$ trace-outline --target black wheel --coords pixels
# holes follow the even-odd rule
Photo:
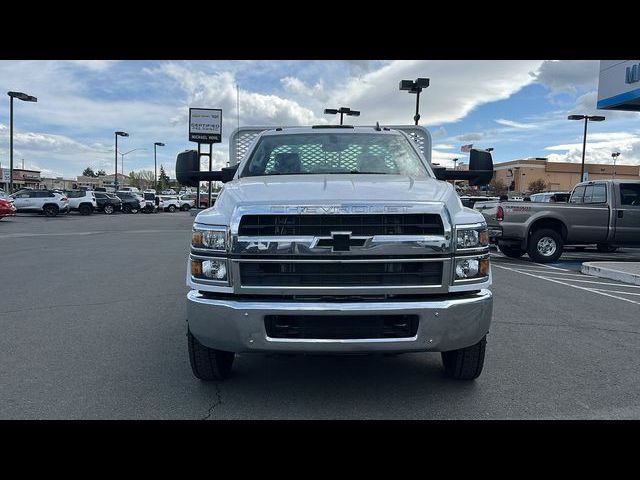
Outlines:
[[[549,263],[554,262],[562,255],[564,244],[561,236],[557,231],[550,229],[541,229],[533,232],[530,238],[527,253],[532,260],[537,263]]]
[[[43,207],[43,211],[46,217],[54,217],[58,215],[59,211],[59,209],[57,205],[46,205]]]
[[[174,213],[176,210],[175,204],[174,206],[173,204],[168,207],[168,211],[171,213]]]
[[[113,213],[114,211],[115,210],[113,205],[111,204],[106,204],[103,210],[105,214],[109,215]]]
[[[597,244],[597,250],[598,252],[607,253],[612,253],[617,251],[619,247],[603,244]]]
[[[122,207],[122,211],[125,213],[131,213],[132,211],[132,209],[130,205],[128,204],[124,204]]]
[[[154,210],[152,206],[148,205],[146,205],[144,211],[147,213],[153,213],[153,209]]]
[[[82,215],[90,215],[92,212],[92,208],[90,205],[84,204],[79,206],[79,213]]]
[[[501,253],[502,253],[506,256],[512,258],[519,258],[523,256],[526,252],[526,251],[520,248],[512,246],[506,245],[499,245],[498,247]]]
[[[133,214],[137,214],[139,211],[139,209],[135,207],[131,207],[130,213],[131,212]]]
[[[208,348],[203,345],[188,331],[188,349],[191,368],[193,373],[198,379],[205,380],[223,380],[229,377],[235,356],[235,353]]]
[[[442,359],[446,374],[453,378],[463,380],[472,380],[478,377],[482,372],[485,354],[486,340],[486,335],[479,342],[471,346],[456,350],[441,353]]]
[[[181,212],[182,211],[188,211],[190,210],[190,206],[187,204],[186,204],[180,207]]]

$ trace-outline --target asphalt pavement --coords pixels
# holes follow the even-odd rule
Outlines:
[[[394,356],[307,356],[239,355],[231,378],[223,383],[203,383],[192,376],[187,358],[185,312],[185,274],[191,223],[189,212],[152,214],[42,217],[29,215],[0,220],[0,419],[385,419],[640,418],[640,287],[580,274],[581,261],[640,259],[639,250],[626,250],[612,255],[589,250],[568,253],[556,264],[544,266],[493,254],[494,319],[488,341],[484,373],[474,382],[453,381],[443,375],[439,354],[410,354]]]

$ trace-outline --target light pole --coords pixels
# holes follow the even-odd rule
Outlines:
[[[7,93],[10,98],[10,170],[9,189],[9,193],[13,193],[13,102],[14,98],[18,98],[20,100],[28,102],[37,102],[37,98],[33,96],[20,92],[9,91]]]
[[[346,107],[341,107],[338,109],[326,109],[324,110],[324,114],[340,114],[340,125],[343,125],[343,115],[352,116],[360,116],[360,111],[351,110],[350,108]]]
[[[130,135],[126,132],[122,131],[116,131],[115,134],[115,150],[114,154],[115,160],[115,170],[114,181],[115,191],[117,192],[118,190],[118,186],[117,167],[118,142],[118,136],[127,137]]]
[[[415,125],[417,125],[420,118],[419,109],[419,100],[421,91],[425,88],[428,88],[430,83],[430,78],[418,78],[414,81],[410,80],[401,80],[399,84],[399,89],[402,91],[407,91],[411,94],[416,94],[416,109],[414,117]]]
[[[146,150],[146,148],[138,148],[122,153],[120,153],[121,157],[121,171],[124,177],[124,156],[130,153],[134,152],[138,150]]]
[[[585,157],[586,145],[587,127],[588,121],[605,121],[605,116],[585,115],[569,115],[568,118],[570,120],[584,120],[584,130],[583,141],[582,158],[581,167],[580,182],[584,180],[584,171]]]
[[[620,152],[613,152],[611,155],[613,159],[613,174],[612,178],[615,179],[616,172],[615,167],[616,169],[616,162],[617,158],[620,154]]]
[[[157,192],[157,168],[156,151],[156,147],[159,146],[165,146],[165,144],[160,142],[155,142],[154,145],[154,188]]]

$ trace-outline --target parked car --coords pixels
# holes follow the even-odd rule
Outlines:
[[[129,192],[136,193],[140,193],[140,190],[136,187],[122,187],[117,191],[124,192]]]
[[[567,203],[571,195],[571,192],[544,192],[542,193],[533,194],[529,197],[531,202],[538,202],[547,203],[551,202],[560,203]]]
[[[102,212],[106,214],[111,214],[115,211],[118,211],[122,209],[122,201],[119,197],[114,194],[103,192],[95,192],[95,195],[97,203],[97,210]]]
[[[162,210],[171,212],[172,213],[179,209],[180,209],[180,202],[177,196],[161,195],[157,197],[162,204]]]
[[[13,200],[7,196],[3,196],[0,192],[0,219],[1,219],[7,216],[14,216],[17,210],[16,209]]]
[[[460,199],[463,205],[464,206],[473,209],[476,202],[493,201],[498,201],[500,197],[486,196],[461,196]]]
[[[502,202],[494,215],[483,213],[489,228],[489,235],[492,241],[496,242],[500,251],[508,257],[517,258],[527,253],[534,262],[547,263],[556,261],[561,255],[565,245],[589,245],[596,244],[600,252],[612,252],[621,246],[640,246],[640,181],[620,180],[603,180],[578,183],[571,194],[569,204],[533,202],[522,203]]]
[[[182,195],[177,197],[180,205],[180,210],[183,211],[187,211],[194,207],[195,205],[195,194],[193,198],[189,198],[188,199],[186,195]]]
[[[147,213],[154,213],[158,211],[159,200],[156,195],[157,194],[145,191],[143,195],[144,205],[142,212]]]
[[[177,195],[176,191],[172,189],[166,189],[168,190],[164,190],[160,193],[163,195]]]
[[[132,193],[123,192],[119,192],[115,195],[122,200],[122,211],[125,213],[132,213],[136,214],[144,208],[145,203],[143,197]]]
[[[93,213],[93,211],[97,209],[97,203],[95,194],[93,191],[85,190],[79,190],[75,191],[71,191],[66,194],[69,201],[69,209],[72,211],[78,211],[82,215],[89,215]]]
[[[42,213],[46,216],[51,217],[57,216],[60,213],[69,213],[69,201],[66,195],[48,190],[38,190],[24,189],[11,195],[15,206],[18,212]]]

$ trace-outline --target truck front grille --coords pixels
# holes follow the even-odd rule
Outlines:
[[[437,285],[441,283],[443,266],[443,262],[345,262],[341,263],[321,262],[296,262],[288,261],[276,262],[244,261],[239,263],[241,282],[242,286],[261,287],[267,286],[282,287],[313,287],[382,286],[408,286]]]
[[[417,315],[353,315],[331,316],[307,315],[267,315],[265,319],[265,326],[268,337],[274,338],[325,339],[363,339],[386,338],[409,338],[416,336],[419,320]]]
[[[442,220],[439,214],[418,213],[420,214],[363,214],[317,215],[276,215],[272,214],[254,215],[244,215],[241,219],[239,230],[239,236],[330,236],[331,232],[342,231],[350,231],[353,236],[396,235],[442,235],[444,231]]]

